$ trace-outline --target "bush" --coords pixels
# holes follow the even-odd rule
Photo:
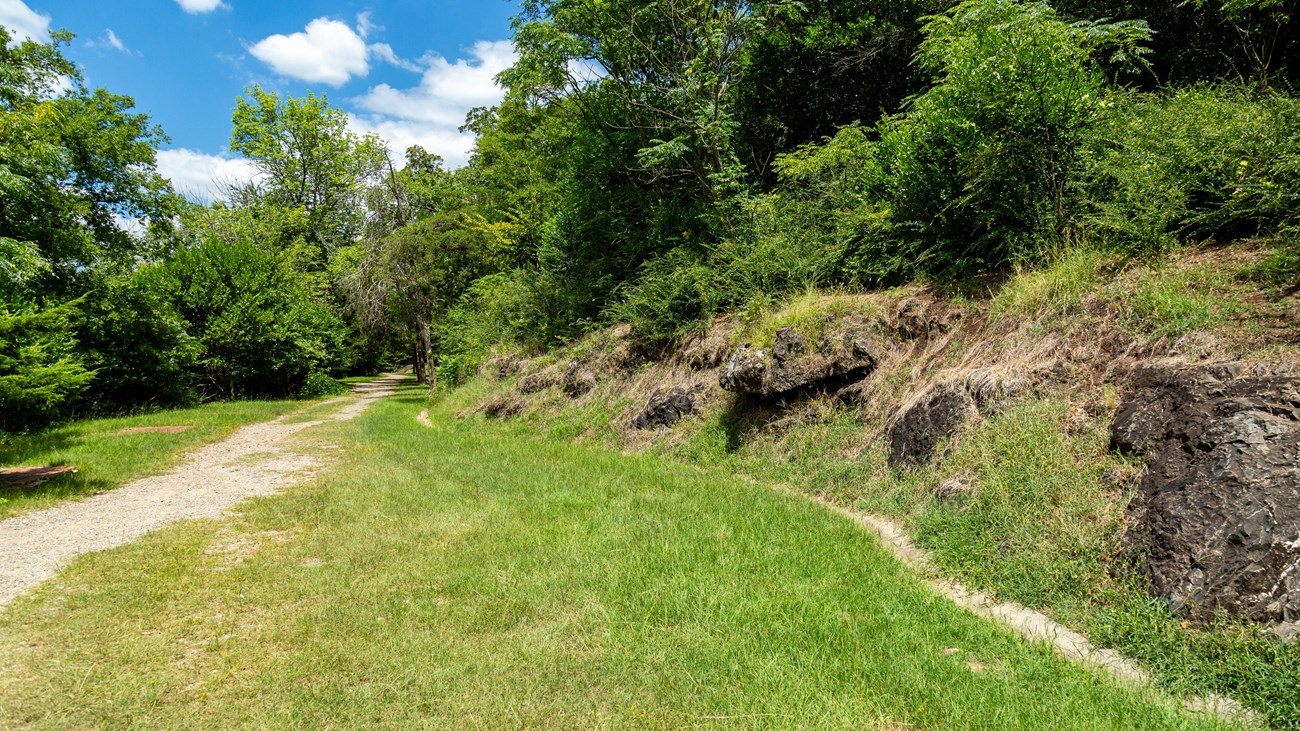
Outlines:
[[[324,372],[313,370],[308,374],[299,390],[298,395],[303,398],[315,398],[341,395],[349,392],[350,388],[347,384],[333,378]]]
[[[327,305],[319,300],[289,267],[272,254],[246,243],[226,243],[214,240],[179,252],[163,265],[141,273],[145,285],[162,294],[178,314],[196,345],[196,357],[187,368],[204,397],[220,398],[287,396],[298,393],[312,370],[330,371],[340,364],[336,361],[344,352],[345,326]]]
[[[1084,187],[1092,206],[1086,218],[1089,227],[1116,248],[1139,253],[1161,251],[1184,237],[1239,237],[1271,232],[1300,223],[1300,102],[1291,98],[1237,86],[1192,88],[1159,95],[1137,94],[1116,97],[1114,106],[1089,137]]]
[[[890,236],[881,238],[882,251],[866,253],[908,263],[914,272],[960,275],[990,270],[1011,262],[1037,259],[1039,240],[1062,233],[1074,212],[1073,182],[1085,136],[1100,115],[1109,84],[1101,64],[1131,64],[1139,58],[1150,31],[1144,22],[1068,22],[1046,4],[1011,0],[970,0],[928,22],[916,62],[936,77],[936,86],[913,100],[905,113],[882,124],[877,156],[882,173],[871,194],[889,212]]]
[[[89,366],[97,372],[85,399],[95,412],[116,412],[146,405],[189,405],[199,400],[192,371],[199,347],[185,330],[184,324],[163,295],[148,288],[149,275],[132,277],[101,277],[93,293],[84,300],[74,321],[79,348]]]
[[[76,302],[58,307],[14,313],[0,305],[0,432],[14,432],[41,427],[62,418],[88,386],[95,374],[85,368],[74,352],[74,341],[68,321]]]
[[[485,276],[472,283],[456,305],[433,325],[434,352],[457,358],[468,368],[478,367],[495,345],[514,343],[526,346],[540,347],[546,344],[538,341],[535,301],[529,277],[520,271]]]

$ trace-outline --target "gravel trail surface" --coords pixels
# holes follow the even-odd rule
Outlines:
[[[181,520],[218,517],[242,500],[274,493],[310,473],[319,463],[312,455],[293,450],[286,440],[302,430],[330,421],[354,419],[377,400],[393,393],[406,376],[390,375],[373,382],[356,386],[351,395],[325,402],[345,404],[320,420],[288,424],[295,414],[241,428],[226,439],[195,450],[182,464],[165,473],[137,480],[119,488],[78,501],[0,521],[0,607],[58,573],[61,568],[78,555],[120,546],[164,525]]]

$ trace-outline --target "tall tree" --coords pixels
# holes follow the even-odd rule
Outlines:
[[[49,266],[34,290],[40,297],[75,297],[80,277],[105,261],[131,259],[140,242],[121,225],[124,219],[146,220],[166,226],[177,202],[166,180],[156,173],[156,149],[167,138],[148,116],[135,112],[132,98],[86,87],[79,69],[62,55],[61,48],[72,40],[71,33],[55,33],[49,44],[29,40],[13,45],[8,31],[0,26],[0,241],[30,243]]]
[[[363,197],[367,186],[375,181],[387,165],[384,144],[374,135],[359,136],[349,130],[345,112],[331,105],[326,97],[312,94],[300,98],[286,97],[254,85],[238,101],[233,116],[231,148],[251,160],[261,177],[256,184],[238,192],[236,205],[250,206],[262,197],[273,206],[301,211],[305,214],[311,265],[318,270],[325,269],[331,252],[358,239],[364,224]]]

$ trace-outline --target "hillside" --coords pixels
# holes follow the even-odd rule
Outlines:
[[[1145,663],[1172,689],[1229,694],[1266,713],[1279,728],[1299,723],[1300,654],[1292,643],[1297,617],[1293,538],[1300,530],[1296,491],[1298,298],[1258,280],[1259,263],[1268,252],[1247,243],[1185,251],[1151,264],[1082,252],[1041,270],[941,287],[928,285],[859,293],[814,292],[714,320],[670,349],[647,352],[619,326],[538,358],[500,352],[471,381],[439,398],[464,419],[508,419],[557,437],[648,453],[788,484],[809,495],[897,521],[929,552],[942,572],[1003,599],[1023,602]]]

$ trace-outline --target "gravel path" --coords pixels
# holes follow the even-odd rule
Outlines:
[[[181,520],[218,517],[244,499],[271,494],[309,473],[319,462],[311,455],[293,451],[286,443],[289,437],[303,430],[329,421],[354,419],[375,401],[391,394],[406,376],[388,375],[372,383],[357,385],[351,395],[325,402],[346,404],[320,421],[286,423],[295,414],[241,428],[225,440],[195,450],[185,462],[167,473],[141,479],[88,499],[0,521],[0,607],[58,573],[74,556],[120,546],[164,525]]]

